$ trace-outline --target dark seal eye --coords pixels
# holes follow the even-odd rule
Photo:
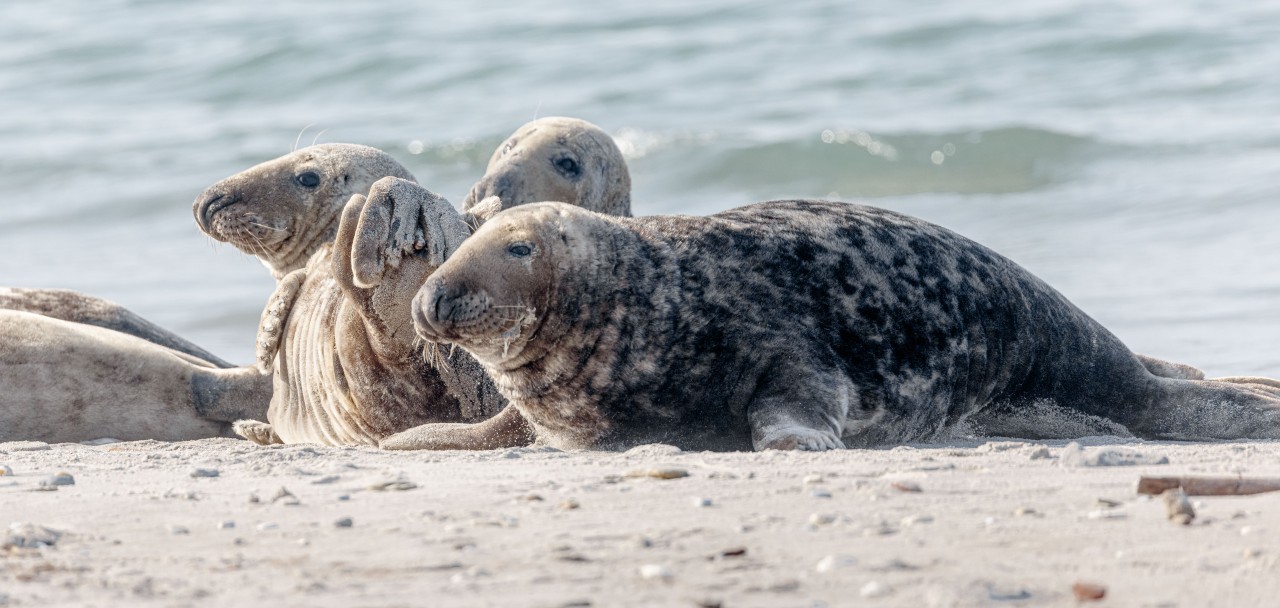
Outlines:
[[[574,159],[567,157],[562,157],[554,161],[554,163],[558,170],[566,176],[571,178],[575,178],[579,176],[581,172],[580,165]]]
[[[523,243],[516,243],[509,246],[508,249],[509,254],[515,257],[528,257],[532,252],[532,248],[530,245]]]
[[[316,188],[320,183],[320,176],[314,172],[305,172],[295,176],[295,181],[300,185],[307,188]]]

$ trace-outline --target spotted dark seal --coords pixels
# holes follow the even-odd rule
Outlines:
[[[1031,273],[980,244],[928,222],[878,208],[820,201],[780,201],[753,205],[705,217],[613,218],[554,203],[517,207],[492,217],[430,277],[414,300],[415,328],[426,340],[454,343],[471,352],[546,444],[570,448],[621,448],[647,442],[671,443],[689,449],[822,449],[927,440],[970,418],[998,432],[1002,418],[1045,405],[1113,422],[1142,437],[1190,439],[1280,438],[1280,391],[1265,385],[1157,377],[1112,334]]]

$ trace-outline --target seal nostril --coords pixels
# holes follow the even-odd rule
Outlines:
[[[239,201],[242,197],[237,193],[229,194],[225,193],[212,193],[206,194],[204,198],[197,203],[196,215],[197,222],[205,232],[209,232],[211,228],[213,216],[219,211]]]

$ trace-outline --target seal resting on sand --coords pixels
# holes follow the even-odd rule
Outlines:
[[[659,441],[690,449],[824,449],[926,440],[971,417],[998,434],[1003,417],[1046,405],[1121,424],[1139,437],[1187,439],[1280,438],[1280,392],[1268,385],[1165,378],[1154,375],[1117,338],[1028,271],[977,243],[925,221],[873,207],[817,201],[780,201],[752,205],[705,217],[615,218],[552,202],[513,208],[491,218],[430,277],[413,302],[415,328],[425,340],[456,344],[472,353],[545,443],[562,448],[621,448]]]
[[[75,442],[107,437],[123,440],[153,439],[171,441],[230,435],[232,421],[265,409],[270,393],[270,379],[251,368],[221,369],[203,360],[125,333],[21,311],[0,310],[0,384],[0,441],[35,440],[50,442]]]
[[[275,388],[266,422],[247,420],[236,423],[237,433],[259,443],[377,444],[383,438],[427,423],[474,422],[490,418],[506,404],[484,372],[465,352],[451,352],[420,343],[412,331],[409,303],[426,277],[470,234],[472,227],[502,207],[495,196],[474,203],[466,214],[459,214],[447,200],[418,186],[403,168],[365,187],[356,197],[338,188],[300,202],[300,165],[295,162],[270,170],[250,171],[216,185],[196,203],[199,225],[219,239],[220,214],[229,209],[249,219],[236,222],[246,232],[264,220],[253,201],[272,198],[238,195],[236,206],[214,207],[235,191],[264,191],[263,180],[276,184],[274,198],[294,196],[294,203],[270,203],[280,209],[305,208],[306,214],[276,213],[275,230],[321,235],[323,231],[303,230],[288,221],[334,226],[338,236],[332,245],[319,236],[308,239],[318,244],[303,268],[290,271],[299,256],[276,254],[275,250],[289,241],[263,242],[266,231],[228,242],[263,259],[283,278],[263,316],[258,343],[258,366],[275,374]],[[524,162],[516,169],[499,162],[517,186],[506,191],[514,197],[528,189],[563,185],[567,154],[582,134],[572,134],[521,147],[521,158],[537,158],[542,146],[554,146],[558,152],[544,155],[545,163]],[[556,189],[547,193],[575,196],[568,201],[592,208],[616,208],[619,200],[629,201],[629,195],[613,188]],[[612,162],[602,182],[630,187],[625,164]],[[575,156],[580,179],[589,179],[596,164],[593,148],[584,148],[583,156]],[[559,123],[547,122],[540,130],[552,134]],[[587,123],[570,121],[576,133]]]
[[[230,368],[235,366],[172,332],[153,323],[114,302],[72,290],[45,288],[12,288],[0,287],[0,309],[30,312],[51,318],[104,328],[139,338],[198,359],[218,368]]]

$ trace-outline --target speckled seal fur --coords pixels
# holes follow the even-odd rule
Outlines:
[[[747,206],[706,217],[613,218],[550,202],[517,208],[495,215],[428,279],[414,301],[415,328],[427,340],[455,343],[471,352],[494,377],[497,387],[534,426],[540,441],[564,448],[619,448],[660,441],[691,449],[825,449],[931,439],[968,420],[998,435],[1002,421],[1030,408],[1049,406],[1120,425],[1140,437],[1181,439],[1280,438],[1280,392],[1266,384],[1216,382],[1155,376],[1113,335],[1024,268],[970,240],[928,222],[873,207],[817,201],[778,201]],[[1058,435],[1057,428],[1032,429],[1033,435]]]
[[[385,174],[364,185],[364,191],[348,192],[352,186],[315,196],[303,206],[296,191],[303,166],[285,164],[294,177],[282,176],[280,169],[256,171],[227,180],[241,190],[268,191],[259,182],[265,179],[277,184],[270,195],[251,200],[292,197],[290,204],[270,203],[280,208],[307,207],[307,215],[287,215],[273,227],[298,233],[322,234],[294,225],[299,222],[336,226],[332,244],[320,238],[304,267],[292,270],[275,260],[296,259],[296,254],[273,256],[272,246],[264,249],[259,237],[229,241],[247,252],[254,253],[283,275],[259,326],[258,365],[273,372],[275,389],[266,422],[247,420],[236,423],[236,432],[258,443],[376,444],[383,438],[432,423],[469,423],[489,419],[506,405],[481,367],[464,352],[440,349],[417,339],[412,330],[409,303],[426,276],[446,259],[488,214],[496,212],[502,203],[492,196],[461,215],[447,200],[417,185],[405,170],[378,169]],[[508,193],[516,195],[559,183],[536,172],[566,172],[563,149],[544,164],[526,163],[513,173],[519,185]],[[613,190],[580,190],[593,198],[569,200],[600,209],[600,197]],[[259,223],[264,215],[243,195],[239,212]],[[558,137],[525,148],[530,158],[543,145],[566,146]],[[197,218],[221,193],[214,191],[197,204]],[[574,160],[579,168],[597,166],[589,154]],[[320,183],[340,183],[325,173]],[[199,222],[202,228],[217,226],[216,220]]]

